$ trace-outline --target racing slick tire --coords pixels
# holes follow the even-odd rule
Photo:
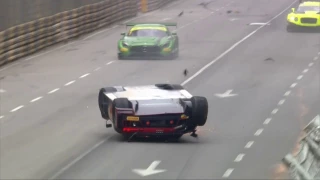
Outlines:
[[[113,114],[112,115],[111,119],[113,122],[114,126],[113,126],[116,132],[121,133],[122,133],[122,129],[123,125],[121,118],[117,118],[120,116],[116,113],[115,112],[115,108],[132,108],[132,104],[130,102],[127,98],[118,98],[114,100],[111,107],[110,106],[109,112]]]
[[[207,120],[208,110],[208,102],[206,98],[204,97],[197,96],[193,96],[191,99],[192,107],[191,113],[192,113],[190,121],[191,124],[195,126],[201,126],[205,125],[205,124]]]
[[[104,93],[109,92],[107,93],[117,92],[117,89],[112,87],[108,87],[104,88],[101,88],[99,91],[98,103],[100,110],[102,118],[107,119],[105,120],[109,120],[110,119],[108,111],[109,108],[108,108],[111,102],[110,101],[104,94]]]
[[[117,56],[118,60],[124,60],[125,59],[119,52]]]

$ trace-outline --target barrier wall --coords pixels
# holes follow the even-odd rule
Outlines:
[[[104,0],[0,0],[0,32],[8,28],[21,24],[28,22],[44,17],[53,15],[62,12],[74,9],[86,5],[97,3]]]
[[[300,148],[299,152],[295,155],[290,154],[286,155],[283,161],[287,166],[290,172],[290,176],[294,179],[305,180],[313,180],[320,179],[320,120],[319,115],[311,121],[305,128],[304,131],[306,134],[304,138],[300,142]]]
[[[22,57],[36,52],[44,48],[93,31],[121,20],[134,17],[142,9],[148,8],[143,12],[148,12],[159,8],[174,0],[1,0],[0,3],[0,22],[6,22],[4,26],[1,23],[1,29],[16,24],[22,23],[22,24],[8,28],[0,32],[0,65],[2,65]],[[24,12],[15,14],[19,10]],[[61,10],[63,12],[54,13]],[[15,23],[12,19],[16,19]],[[73,7],[79,7],[74,9]]]

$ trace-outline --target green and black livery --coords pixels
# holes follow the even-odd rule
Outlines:
[[[150,58],[157,57],[155,58],[174,59],[179,56],[179,39],[176,33],[170,31],[168,27],[171,26],[177,26],[177,23],[127,23],[126,26],[131,26],[130,30],[126,33],[121,33],[122,37],[118,42],[118,60],[124,59],[135,58]]]

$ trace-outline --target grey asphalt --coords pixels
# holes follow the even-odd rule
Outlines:
[[[1,94],[1,112],[6,117],[1,120],[1,170],[0,177],[4,179],[34,179],[49,178],[57,175],[57,179],[136,179],[140,177],[130,171],[135,168],[146,168],[155,160],[161,160],[159,167],[168,171],[146,178],[161,179],[219,179],[228,168],[235,168],[231,178],[244,177],[250,173],[252,178],[265,178],[273,176],[269,169],[281,161],[283,154],[291,150],[299,133],[300,124],[296,123],[285,124],[293,117],[297,119],[298,115],[291,112],[286,102],[277,115],[277,120],[271,122],[262,135],[254,139],[256,143],[249,151],[244,152],[244,145],[254,138],[253,134],[262,124],[297,77],[319,51],[318,33],[286,33],[285,28],[285,14],[272,21],[270,25],[263,28],[185,86],[193,94],[207,97],[210,105],[209,119],[206,125],[200,128],[198,140],[186,135],[177,143],[149,142],[145,141],[128,143],[111,129],[105,129],[104,122],[100,116],[97,104],[98,89],[102,86],[152,84],[160,82],[180,83],[187,79],[182,74],[183,69],[187,68],[191,75],[218,56],[235,43],[256,29],[258,26],[247,26],[253,22],[266,22],[288,6],[293,0],[278,1],[262,0],[258,3],[252,0],[214,1],[205,9],[200,6],[198,1],[184,0],[133,21],[157,21],[173,18],[167,21],[178,21],[181,50],[179,59],[170,61],[116,61],[116,43],[125,27],[120,26],[87,39],[77,41],[60,49],[27,61],[22,61],[18,64],[0,72],[1,80],[1,87],[7,91]],[[213,94],[223,92],[231,88],[238,96],[226,99],[219,99]],[[303,119],[305,124],[315,113],[316,109],[311,109]],[[238,163],[233,162],[238,153],[246,153],[243,161]],[[312,86],[304,90],[316,96],[318,86]],[[8,111],[22,104],[26,106],[13,114]],[[40,100],[31,104],[27,102],[39,96],[45,96]],[[78,80],[73,84],[63,88],[63,84],[73,80]],[[56,88],[62,89],[47,96],[47,92]],[[91,72],[89,76],[79,80],[78,76]],[[175,17],[183,10],[185,14],[179,18]],[[299,102],[292,100],[292,106],[297,106]],[[257,173],[251,173],[252,168],[256,169]],[[270,57],[275,61],[264,61]],[[98,67],[102,68],[98,71],[92,71]],[[109,61],[114,63],[105,66]],[[305,101],[312,99],[310,95]]]
[[[246,152],[248,155],[244,159],[240,165],[234,166],[237,168],[230,177],[233,179],[285,179],[289,178],[288,175],[281,162],[276,163],[278,160],[283,158],[287,153],[297,153],[298,149],[298,140],[303,137],[302,131],[306,124],[307,124],[320,113],[319,88],[320,79],[319,72],[319,63],[317,60],[311,69],[299,82],[287,99],[283,106],[273,118],[271,122],[266,127],[263,133],[257,138],[252,138],[256,143]]]

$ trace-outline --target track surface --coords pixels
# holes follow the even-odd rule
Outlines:
[[[177,21],[180,40],[180,56],[177,60],[129,61],[116,61],[116,43],[125,27],[118,26],[74,42],[39,56],[20,61],[15,65],[0,70],[1,84],[1,148],[1,179],[39,179],[46,178],[69,179],[136,179],[141,177],[131,171],[136,168],[145,169],[155,160],[161,161],[159,168],[168,171],[145,178],[162,179],[218,179],[222,177],[241,179],[269,179],[279,177],[286,177],[285,172],[279,176],[281,158],[293,149],[301,128],[319,112],[319,47],[319,34],[306,32],[298,33],[287,33],[285,29],[285,16],[289,9],[275,19],[274,17],[292,4],[293,0],[216,0],[209,4],[207,9],[198,5],[201,1],[183,0],[172,4],[162,9],[138,18],[133,21]],[[210,105],[208,123],[200,128],[198,140],[186,135],[177,143],[168,143],[149,141],[127,143],[111,129],[106,130],[97,105],[97,95],[99,88],[104,86],[153,84],[162,82],[181,83],[247,35],[246,40],[239,44],[198,76],[185,83],[185,87],[193,94],[207,97]],[[221,99],[213,95],[230,89],[239,96]],[[248,37],[259,26],[249,26],[248,23],[266,22],[274,18],[269,24]],[[187,77],[182,76],[182,72],[186,67],[191,74]],[[185,14],[179,18],[176,17],[183,9]]]

